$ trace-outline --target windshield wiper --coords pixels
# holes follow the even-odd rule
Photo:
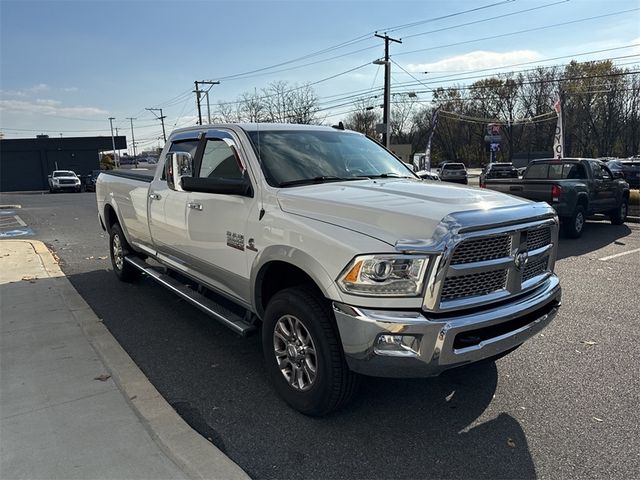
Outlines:
[[[294,180],[290,181],[282,182],[277,186],[281,187],[294,186],[300,185],[317,184],[329,182],[350,181],[355,180],[359,180],[368,179],[371,177],[365,176],[342,177],[332,176],[317,176],[317,177]]]
[[[407,175],[403,175],[393,172],[387,172],[389,173],[385,173],[374,175],[370,175],[367,177],[372,178],[415,178]]]

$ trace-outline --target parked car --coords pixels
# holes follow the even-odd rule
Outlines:
[[[622,160],[619,162],[622,166],[624,177],[631,187],[636,189],[640,189],[640,157],[633,157],[626,160]]]
[[[68,190],[79,192],[81,191],[81,182],[75,172],[68,170],[55,170],[52,174],[48,176],[49,190],[52,193]]]
[[[480,178],[479,182],[481,188],[484,188],[486,179],[503,178],[519,178],[518,172],[512,163],[490,163],[484,167],[480,174]]]
[[[426,170],[416,171],[416,175],[424,180],[440,181],[441,180],[438,174],[434,172]]]
[[[596,159],[565,158],[536,160],[529,164],[521,180],[503,179],[486,179],[484,187],[536,201],[544,201],[552,206],[560,218],[562,226],[569,237],[578,238],[582,233],[586,217],[595,214],[606,214],[611,220],[612,224],[619,225],[626,220],[630,193],[628,184],[624,179],[615,178],[605,163]]]
[[[453,182],[459,183],[468,184],[468,179],[466,167],[463,163],[455,162],[448,162],[443,164],[440,168],[438,173],[440,178],[442,181]]]
[[[100,170],[92,170],[91,174],[86,176],[85,183],[85,190],[95,192],[95,188],[96,182],[98,177],[101,172]]]
[[[625,179],[625,175],[622,163],[620,161],[621,159],[613,157],[602,157],[597,159],[604,162],[607,166],[615,178],[620,178]]]
[[[448,369],[506,355],[547,326],[560,308],[561,292],[558,277],[553,273],[557,251],[558,222],[554,210],[544,202],[534,203],[496,192],[423,181],[393,155],[367,136],[340,128],[284,124],[227,124],[190,127],[172,132],[154,174],[117,170],[101,173],[96,184],[97,208],[102,226],[109,234],[109,250],[114,273],[121,281],[134,281],[143,273],[241,335],[261,331],[265,369],[276,392],[294,408],[308,415],[322,415],[342,407],[355,393],[360,374],[391,377],[433,377]],[[161,262],[160,270],[145,259]]]

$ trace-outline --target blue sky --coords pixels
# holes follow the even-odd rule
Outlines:
[[[109,135],[108,116],[113,116],[120,133],[130,134],[128,117],[135,117],[135,134],[142,147],[157,145],[162,128],[146,107],[162,107],[167,118],[167,129],[193,123],[196,112],[193,80],[222,80],[210,91],[212,102],[236,100],[239,94],[264,88],[272,81],[283,80],[292,84],[311,83],[339,75],[313,85],[329,122],[338,121],[352,99],[340,100],[356,92],[382,87],[383,69],[370,63],[383,55],[383,42],[373,36],[373,31],[386,32],[404,42],[392,45],[393,88],[413,79],[403,69],[433,88],[459,77],[502,71],[569,62],[570,58],[546,61],[551,58],[569,56],[582,60],[612,58],[622,66],[640,65],[640,0],[562,0],[350,1],[176,1],[0,1],[0,130],[6,138],[31,137],[40,132],[66,136]],[[326,53],[243,77],[228,77],[296,59],[352,40],[356,41]],[[427,103],[430,94],[421,92],[419,99]],[[567,22],[575,22],[556,27],[539,28]],[[527,66],[509,67],[527,61]],[[538,30],[512,34],[529,28]],[[581,19],[610,15],[585,21]]]

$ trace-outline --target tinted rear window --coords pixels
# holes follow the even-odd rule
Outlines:
[[[529,167],[525,175],[525,179],[547,179],[551,180],[568,179],[585,179],[586,176],[583,165],[575,163],[557,163],[544,163],[534,164]]]
[[[465,168],[465,166],[463,164],[459,163],[448,163],[443,166],[443,169],[448,170],[464,170]]]

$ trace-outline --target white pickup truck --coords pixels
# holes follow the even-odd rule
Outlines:
[[[558,279],[553,272],[557,252],[558,220],[551,206],[490,191],[421,180],[391,153],[364,135],[334,127],[263,124],[197,126],[173,132],[164,148],[155,175],[146,177],[125,171],[102,172],[97,181],[97,200],[100,222],[109,233],[113,270],[121,280],[132,281],[144,273],[242,335],[260,328],[266,367],[276,391],[294,408],[309,415],[323,415],[344,405],[354,393],[360,374],[393,377],[435,376],[447,369],[507,354],[544,328],[557,313],[562,298]]]

